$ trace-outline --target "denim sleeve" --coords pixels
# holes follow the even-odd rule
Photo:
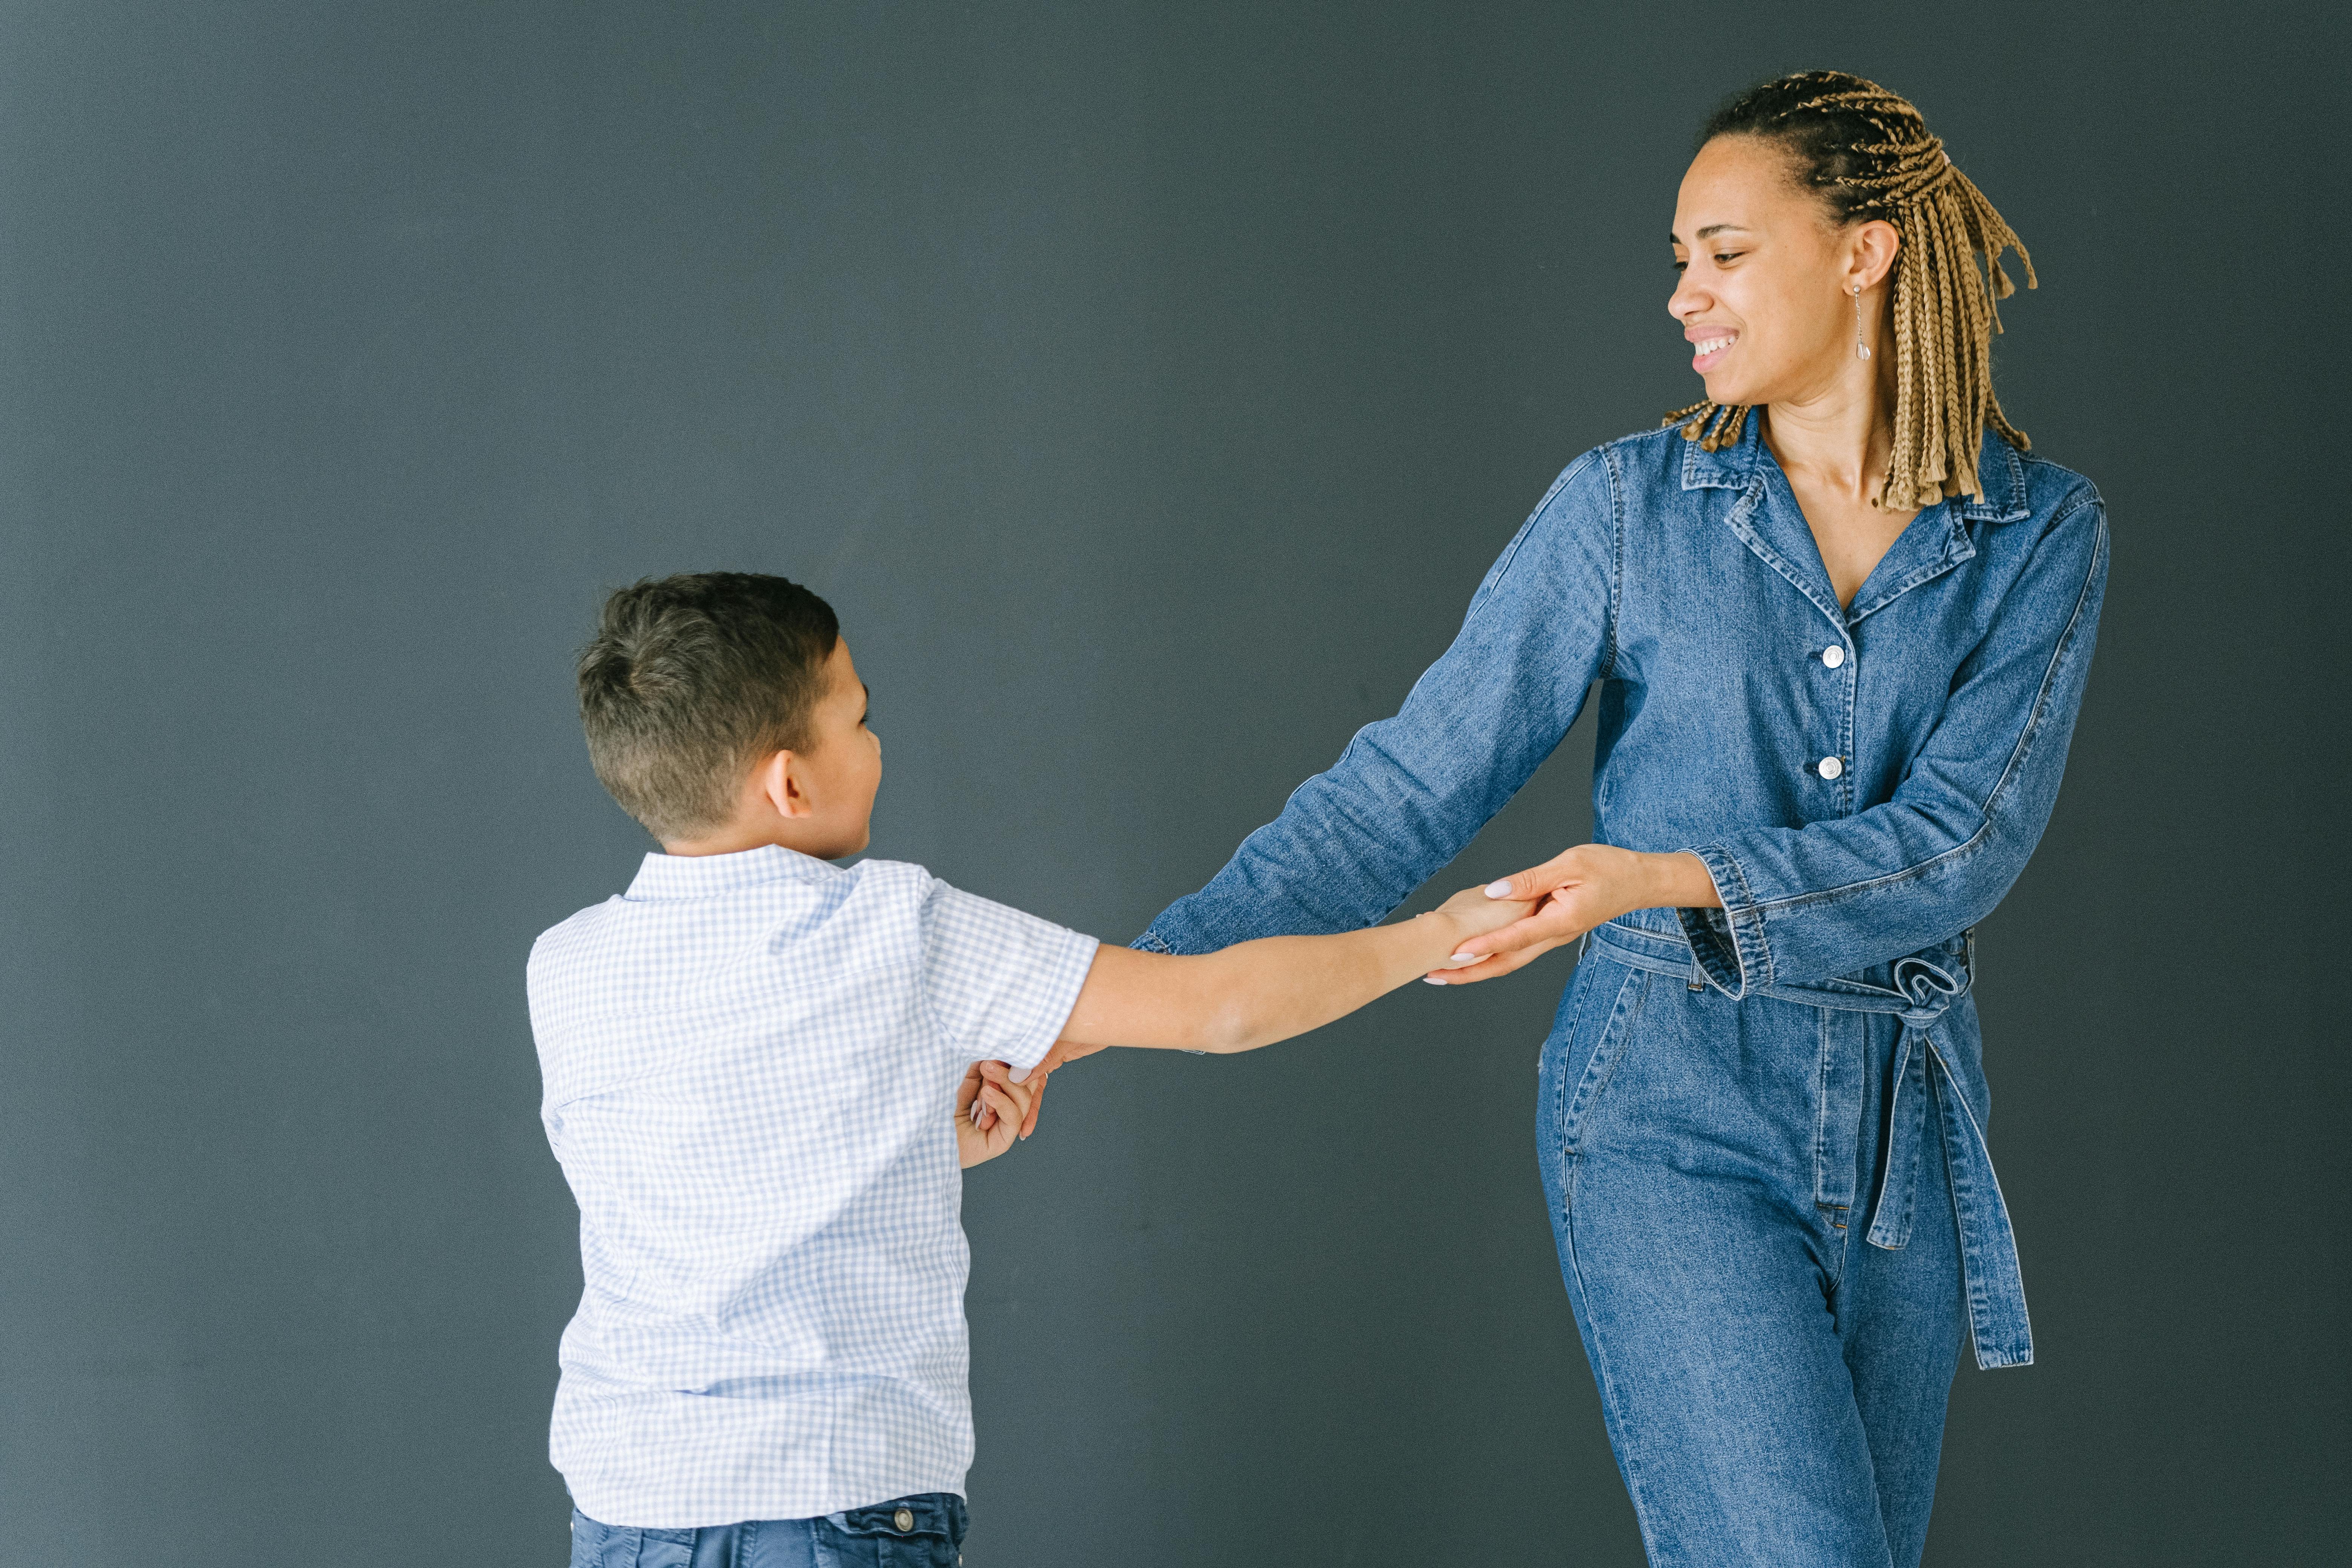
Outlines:
[[[1889,801],[1849,817],[1792,828],[1758,828],[1731,833],[1693,850],[1706,865],[1724,908],[1677,911],[1700,963],[1714,984],[1736,999],[1750,986],[1806,983],[1853,972],[1951,938],[1988,915],[2013,884],[2039,840],[2054,804],[2092,655],[2108,561],[2104,506],[2087,492],[2060,509],[1977,647],[1958,672],[1942,716]]]
[[[1415,684],[1399,713],[1359,731],[1336,765],[1299,785],[1276,820],[1251,834],[1206,888],[1168,907],[1134,944],[1153,951],[1196,953],[1269,935],[1328,933],[1374,925],[1457,854],[1557,747],[1611,657],[1619,531],[1613,479],[1605,451],[1594,450],[1572,464],[1558,479],[1496,561],[1472,600],[1457,638]]]

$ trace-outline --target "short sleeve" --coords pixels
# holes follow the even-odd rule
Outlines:
[[[1032,1068],[1046,1057],[1074,1005],[1098,945],[1095,939],[933,879],[921,907],[922,985],[932,1016],[961,1059],[1001,1059],[1016,1068]]]

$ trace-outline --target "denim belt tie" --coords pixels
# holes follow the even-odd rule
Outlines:
[[[2013,1229],[1980,1127],[1969,1106],[1951,1059],[1935,1043],[1933,1025],[1973,984],[1974,946],[1972,931],[1953,943],[1895,961],[1892,989],[1853,980],[1758,988],[1758,994],[1799,1005],[1836,1010],[1895,1015],[1902,1023],[1889,1092],[1888,1133],[1882,1160],[1880,1191],[1866,1239],[1882,1249],[1900,1249],[1909,1239],[1916,1172],[1931,1104],[1941,1118],[1947,1169],[1955,1211],[1975,1360],[1985,1370],[2027,1364],[2032,1361],[2032,1337]],[[1704,975],[1683,938],[1612,924],[1592,930],[1585,940],[1614,963],[1689,980],[1693,991],[1705,988]]]

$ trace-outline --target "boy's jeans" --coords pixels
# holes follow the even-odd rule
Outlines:
[[[956,1568],[968,1521],[964,1499],[948,1492],[911,1496],[820,1518],[743,1522],[725,1526],[672,1530],[606,1526],[575,1510],[573,1514],[571,1568]]]

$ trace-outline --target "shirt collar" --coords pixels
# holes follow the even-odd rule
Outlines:
[[[2011,522],[2029,517],[2025,476],[2018,451],[1990,428],[1984,434],[1978,471],[1985,491],[1982,500],[1955,500],[1957,514],[1962,521]],[[1699,488],[1747,489],[1761,453],[1760,422],[1751,412],[1738,442],[1714,452],[1704,451],[1696,441],[1685,442],[1683,485],[1685,489]]]
[[[844,873],[824,862],[777,845],[764,845],[745,851],[710,856],[677,856],[648,852],[625,896],[629,900],[678,900],[710,897],[761,884],[784,880],[814,880]]]

